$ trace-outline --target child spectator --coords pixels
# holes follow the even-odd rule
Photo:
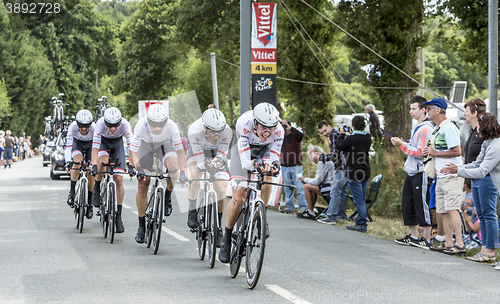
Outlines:
[[[468,233],[464,239],[464,243],[467,249],[477,248],[481,246],[482,239],[481,235],[480,226],[480,221],[477,215],[476,209],[473,207],[474,220],[466,213],[468,212],[463,212],[462,214],[464,221],[466,230]],[[466,258],[473,261],[481,262],[492,261],[491,257],[489,256],[484,257],[484,253],[482,256],[476,256]],[[494,257],[493,260],[494,262]]]
[[[473,213],[474,205],[472,192],[471,185],[471,179],[465,179],[463,189],[464,190],[463,195],[463,199],[461,205],[461,210],[463,211],[467,211],[467,215],[470,217]]]
[[[319,158],[323,151],[319,146],[309,146],[308,149],[309,157],[313,163],[317,164],[317,169],[315,178],[299,177],[300,181],[305,184],[304,189],[308,209],[302,213],[297,214],[297,218],[316,219],[313,210],[317,199],[317,195],[322,195],[329,194],[331,189],[331,184],[333,180],[335,172],[334,167],[334,163],[331,161],[324,162],[319,162]]]

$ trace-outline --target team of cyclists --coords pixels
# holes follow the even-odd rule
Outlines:
[[[280,169],[279,159],[285,131],[279,122],[279,111],[272,105],[264,101],[242,115],[237,119],[235,139],[222,111],[213,108],[206,110],[200,118],[190,125],[188,132],[188,154],[186,158],[178,126],[168,116],[168,109],[160,103],[151,105],[147,111],[147,116],[139,120],[133,132],[130,124],[116,107],[107,108],[103,116],[94,124],[92,113],[87,110],[82,110],[77,113],[75,121],[69,126],[65,155],[67,162],[66,168],[71,171],[71,184],[67,202],[70,207],[74,207],[75,187],[78,176],[78,169],[83,161],[93,163],[92,168],[89,172],[89,206],[86,213],[88,219],[92,218],[93,212],[92,206],[99,207],[100,202],[99,193],[105,163],[119,161],[114,171],[137,177],[138,185],[136,197],[139,225],[135,239],[137,243],[145,243],[145,217],[150,176],[153,166],[153,154],[164,165],[168,172],[167,189],[165,196],[164,216],[169,216],[172,211],[171,194],[177,180],[180,184],[188,182],[185,170],[189,170],[191,179],[199,179],[206,170],[217,170],[214,186],[218,200],[218,221],[222,227],[222,219],[226,196],[226,188],[229,180],[233,195],[226,209],[225,234],[219,226],[218,234],[219,260],[224,263],[228,263],[231,244],[231,232],[247,194],[247,181],[251,173],[257,171],[277,174]],[[199,181],[193,181],[188,192],[189,209],[187,225],[192,229],[197,229],[198,225],[196,202],[200,189]],[[121,216],[124,195],[123,178],[122,174],[116,174],[112,176],[116,184],[117,198],[116,233],[125,232]],[[271,185],[264,185],[262,189],[262,197],[267,205],[271,192]],[[126,164],[123,137],[130,153],[129,164],[126,173],[125,168]],[[228,152],[231,147],[231,163],[229,173],[226,168]],[[270,182],[272,177],[265,175],[264,180]],[[266,226],[266,238],[271,234]]]

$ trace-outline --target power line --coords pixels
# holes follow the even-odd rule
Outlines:
[[[366,48],[378,57],[409,78],[418,84],[429,92],[437,97],[442,98],[449,104],[463,112],[464,110],[460,108],[451,102],[440,96],[436,93],[429,89],[424,87],[420,82],[416,80],[412,77],[385,58],[376,52],[344,29],[327,17],[312,6],[310,4],[303,0],[300,1],[302,2],[313,10],[327,20],[334,25],[343,32],[350,37]]]

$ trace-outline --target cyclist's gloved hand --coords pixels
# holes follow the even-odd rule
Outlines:
[[[91,168],[90,172],[92,176],[96,176],[96,175],[98,171],[97,166],[95,163],[92,167],[92,170]]]
[[[184,184],[188,182],[188,179],[184,170],[181,170],[179,176],[178,180],[179,180],[180,183]]]
[[[128,173],[130,177],[132,177],[136,175],[136,173],[132,165],[130,163],[128,166]]]
[[[273,172],[276,174],[278,174],[280,170],[280,164],[278,160],[274,160],[271,165],[272,167]]]
[[[223,157],[219,156],[218,157],[217,155],[216,160],[219,164],[219,170],[224,170],[226,166],[225,159]]]
[[[263,159],[255,159],[254,162],[254,168],[260,173],[262,173],[263,168],[265,168],[265,164]]]
[[[204,165],[206,170],[210,170],[211,169],[211,165],[213,160],[212,158],[205,158],[204,163]]]
[[[144,178],[145,177],[145,173],[143,168],[142,167],[138,167],[137,170],[137,175],[136,173],[137,179],[139,179],[140,180]]]
[[[65,168],[70,169],[73,167],[73,162],[72,161],[68,161],[67,163],[66,161]]]
[[[323,162],[324,164],[326,161],[326,155],[325,154],[321,154],[319,157],[319,161]]]

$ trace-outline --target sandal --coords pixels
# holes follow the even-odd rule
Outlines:
[[[477,262],[494,262],[496,259],[495,255],[490,255],[482,253],[483,254],[479,253],[481,254],[476,254],[475,256],[467,258],[469,259],[469,260]]]
[[[454,245],[454,246],[448,249],[449,250],[444,250],[443,253],[451,255],[459,255],[464,254],[466,253],[466,249],[465,246],[461,247],[457,245]]]
[[[492,263],[491,266],[494,267],[500,267],[500,262],[494,262],[496,263]]]
[[[482,256],[483,253],[480,252],[478,253],[473,256],[469,256],[465,258],[465,259],[473,261],[477,261],[478,257],[479,259],[481,255]]]
[[[447,247],[443,244],[439,246],[431,246],[430,249],[431,251],[444,252],[445,250],[449,250],[453,247]]]

